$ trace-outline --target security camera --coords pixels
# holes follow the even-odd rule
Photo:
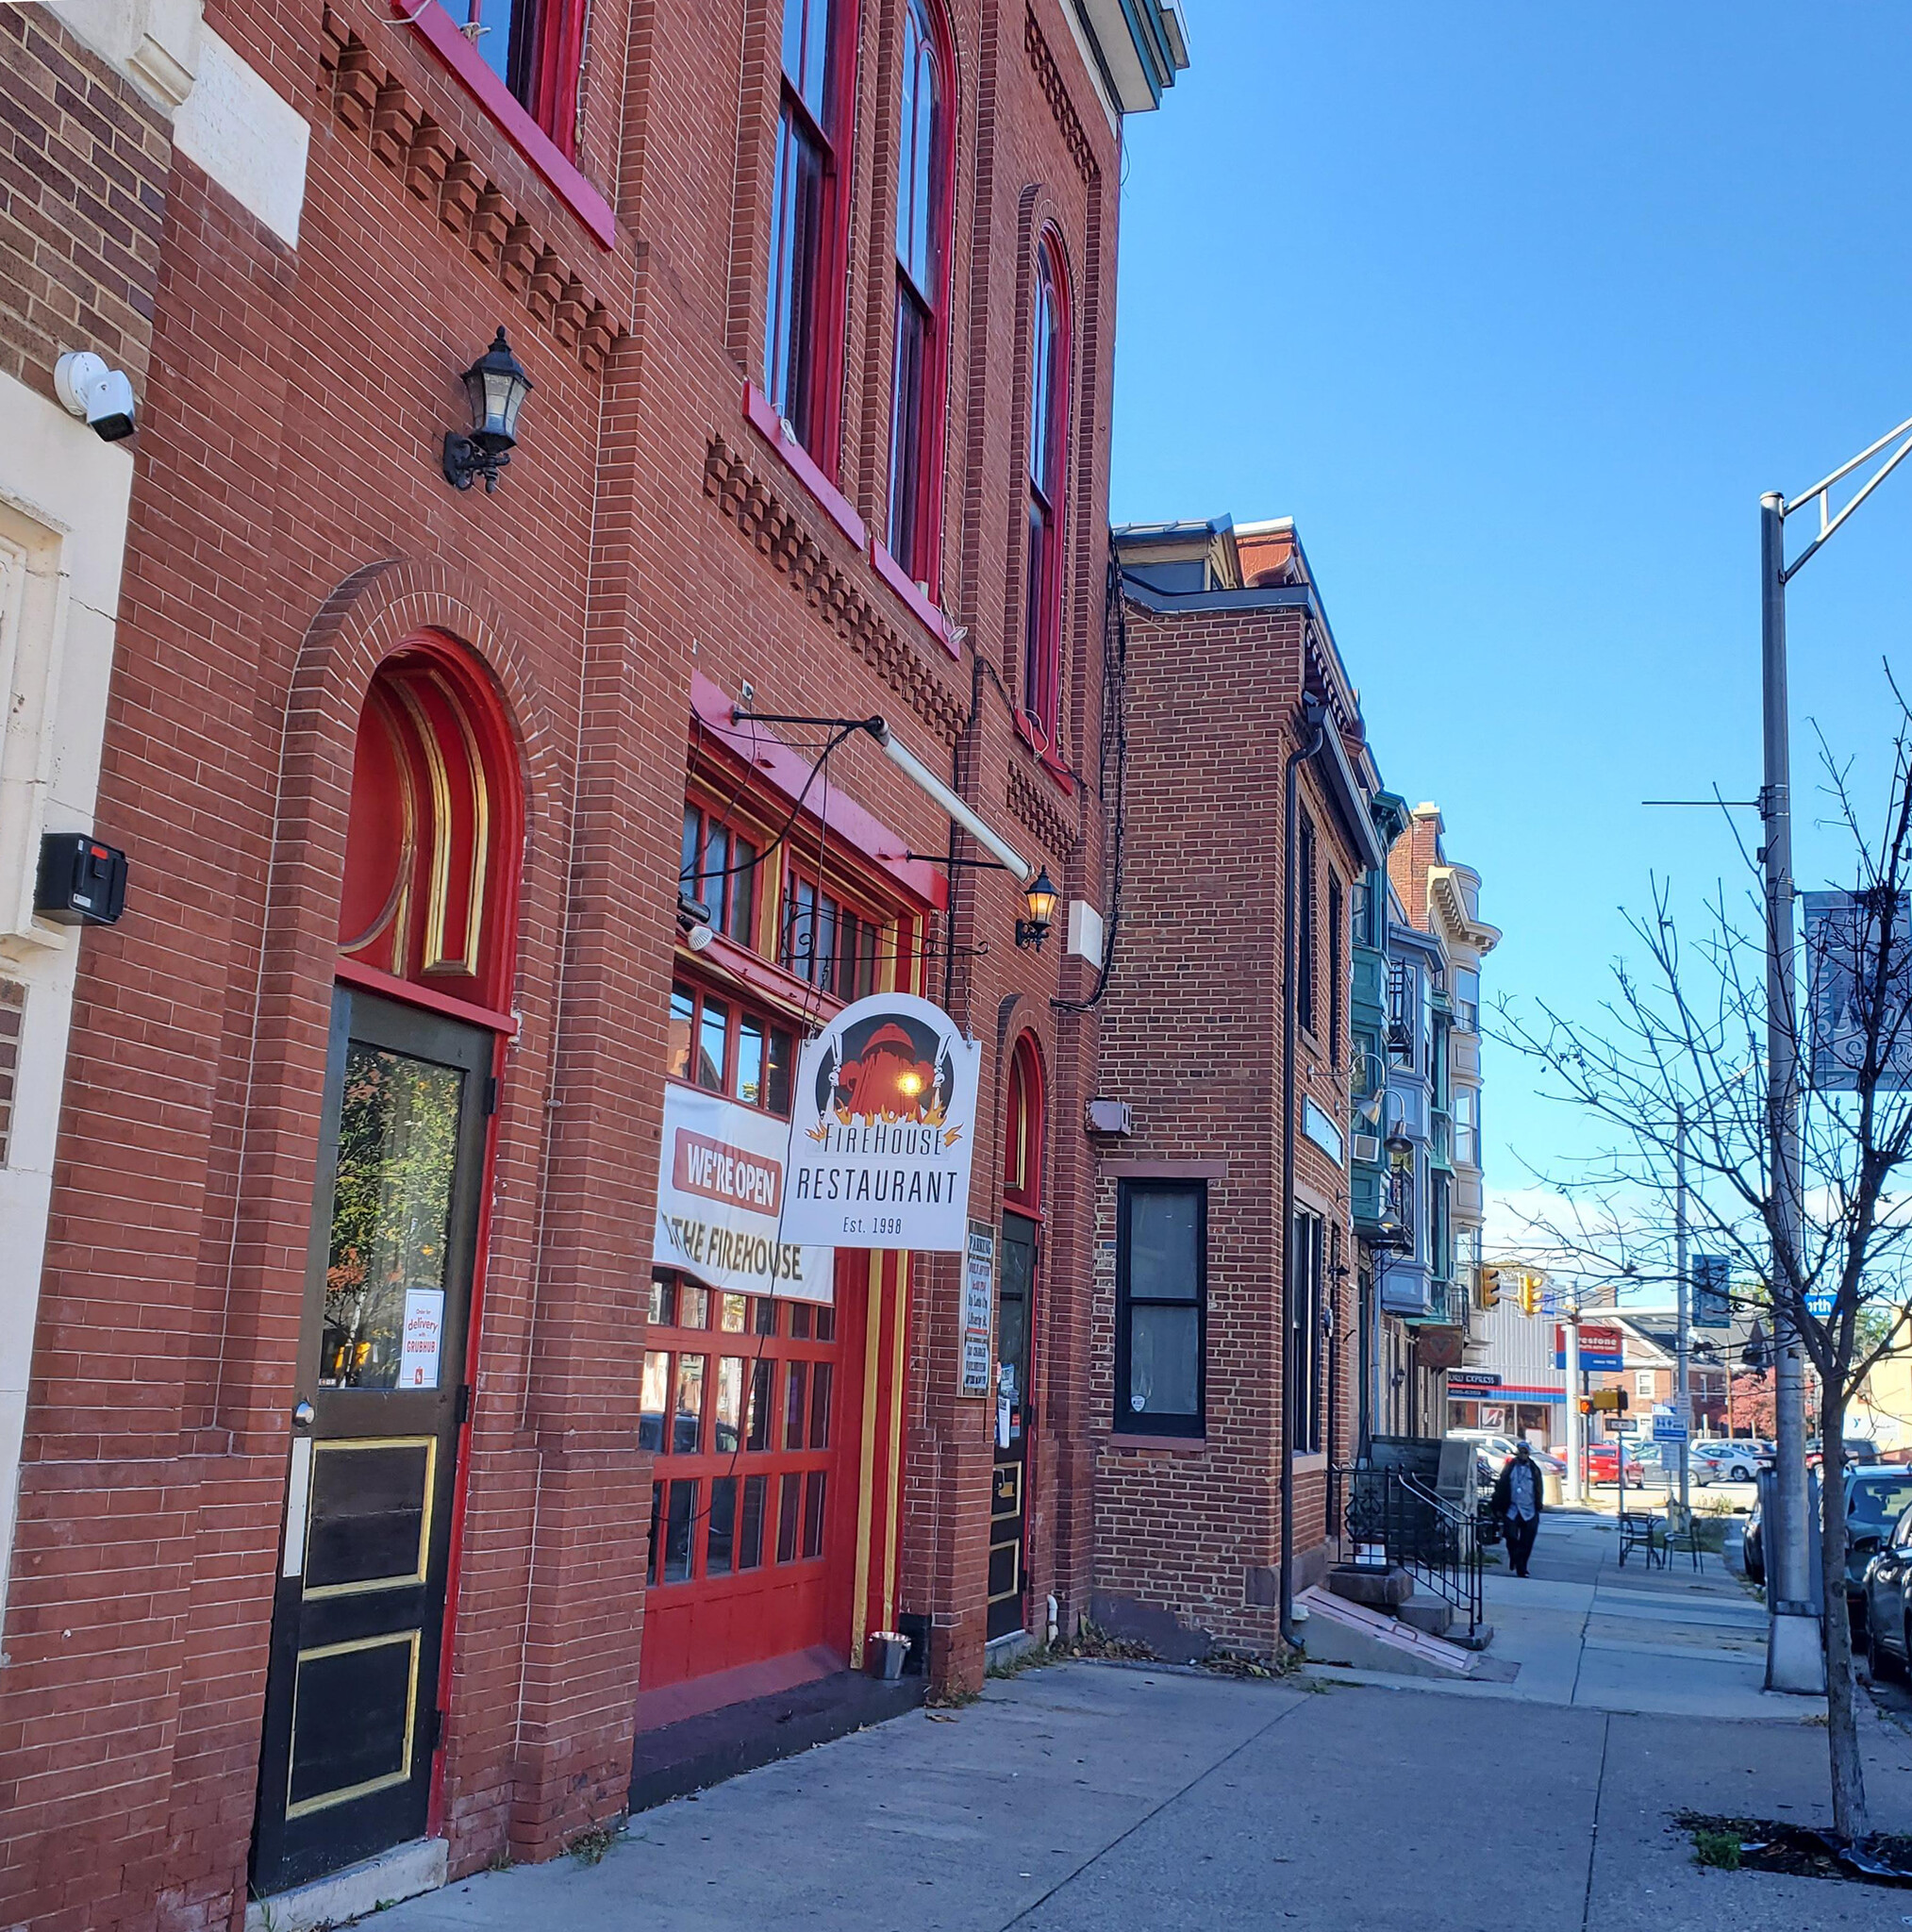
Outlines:
[[[105,441],[117,441],[135,432],[136,402],[130,379],[124,372],[109,368],[100,357],[90,352],[69,352],[59,357],[55,369],[55,387],[60,402],[71,414],[85,421]]]

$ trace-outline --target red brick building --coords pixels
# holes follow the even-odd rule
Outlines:
[[[164,209],[96,817],[134,868],[125,919],[85,941],[26,1400],[0,1695],[4,1921],[51,1928],[238,1926],[250,1888],[294,1926],[513,1856],[541,1857],[625,1806],[635,1738],[857,1667],[869,1633],[904,1623],[935,1680],[974,1683],[989,1641],[1086,1609],[1091,1574],[1090,1096],[1104,880],[1106,503],[1121,115],[1154,104],[1186,57],[1172,7],[1075,0],[727,0],[713,9],[567,4],[71,0],[57,11],[153,123]],[[843,1245],[819,1268],[773,1241],[673,1254],[658,1208],[668,1106],[711,1108],[737,1148],[787,1113],[797,1049],[844,1001],[875,991],[925,993],[982,1049],[971,1217],[994,1245],[988,1387],[965,1390],[962,1259]],[[1060,900],[1046,947],[1017,944],[1025,874],[1045,869]]]
[[[1319,1580],[1330,1560],[1332,1467],[1353,1461],[1357,1430],[1356,1306],[1348,1168],[1350,914],[1359,884],[1387,861],[1373,824],[1358,704],[1288,525],[1237,528],[1226,523],[1133,527],[1115,533],[1123,577],[1126,755],[1116,969],[1101,1011],[1100,1096],[1106,1106],[1095,1171],[1097,1260],[1092,1386],[1113,1388],[1113,1411],[1097,1418],[1095,1616],[1114,1629],[1145,1637],[1166,1655],[1201,1655],[1215,1643],[1267,1654],[1281,1632],[1284,1430],[1291,1441],[1290,1587],[1297,1592]],[[1291,755],[1299,759],[1293,844],[1286,823],[1285,776]],[[1284,1082],[1288,1005],[1294,1008],[1292,1099]],[[1290,904],[1295,940],[1292,983],[1283,968]],[[1319,706],[1323,727],[1313,749],[1304,701]],[[1284,1149],[1292,1149],[1291,1196],[1285,1215]]]

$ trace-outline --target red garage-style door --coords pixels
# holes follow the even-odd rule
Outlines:
[[[850,1664],[857,1444],[862,1437],[861,1379],[844,1365],[861,1362],[864,1291],[856,1269],[839,1266],[836,1307],[711,1291],[676,1273],[655,1275],[640,1394],[640,1443],[656,1452],[642,1660],[640,1722],[666,1722],[703,1705],[767,1688],[732,1675],[723,1698],[656,1698],[652,1693],[783,1659],[776,1682],[794,1681]]]

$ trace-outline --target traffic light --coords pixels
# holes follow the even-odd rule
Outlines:
[[[1498,1306],[1500,1298],[1500,1269],[1490,1266],[1482,1266],[1477,1270],[1475,1301],[1477,1307],[1483,1311],[1491,1309]]]
[[[1625,1412],[1628,1405],[1625,1390],[1615,1388],[1597,1391],[1580,1401],[1580,1413],[1587,1414],[1601,1411]]]
[[[1518,1306],[1522,1315],[1532,1317],[1540,1314],[1542,1303],[1542,1276],[1536,1273],[1522,1272],[1519,1278]]]

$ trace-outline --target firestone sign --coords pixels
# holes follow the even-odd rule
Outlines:
[[[978,1044],[965,1040],[944,1010],[914,995],[883,992],[852,1004],[803,1049],[799,1063],[783,1213],[785,1238],[843,1247],[965,1252],[981,1052]]]
[[[827,1246],[801,1245],[780,1224],[786,1191],[787,1129],[780,1120],[717,1096],[670,1083],[666,1091],[655,1255],[657,1265],[677,1267],[708,1286],[723,1291],[827,1303],[832,1299],[833,1257]]]

